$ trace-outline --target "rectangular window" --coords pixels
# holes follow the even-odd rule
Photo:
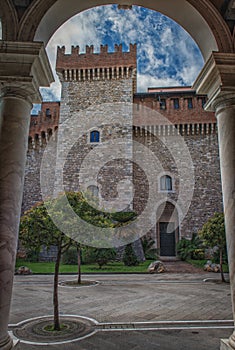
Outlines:
[[[50,108],[46,108],[46,117],[50,118],[51,117],[51,113]]]
[[[192,98],[188,98],[187,101],[188,105],[188,109],[192,109],[193,107],[193,103]]]
[[[201,99],[202,107],[203,109],[206,103],[206,97],[202,97]]]
[[[179,109],[179,99],[178,98],[175,98],[173,99],[174,109]]]
[[[166,108],[166,100],[164,99],[160,99],[160,108],[161,110],[165,110]]]

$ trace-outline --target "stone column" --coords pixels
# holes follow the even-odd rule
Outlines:
[[[8,325],[12,292],[16,250],[18,238],[18,229],[20,217],[24,177],[30,116],[30,111],[32,107],[32,102],[40,102],[39,85],[48,86],[53,79],[48,60],[44,49],[42,43],[24,43],[2,42],[0,49],[0,275],[0,349],[5,350],[12,349],[13,345],[12,340],[8,334]]]
[[[228,258],[230,278],[233,318],[235,322],[235,83],[235,54],[213,53],[212,54],[196,81],[194,87],[199,93],[208,95],[208,101],[205,107],[208,110],[215,110],[218,126],[219,147],[222,185],[225,221]],[[235,330],[230,338],[221,340],[221,350],[235,350]]]
[[[230,278],[232,301],[233,317],[235,321],[235,94],[231,95],[227,94],[222,100],[218,99],[215,102],[215,107],[218,126],[218,130],[220,158],[221,172],[223,196],[226,230],[226,234],[228,257],[229,262]],[[224,340],[222,341],[223,345],[220,349],[235,349],[235,331],[228,341]]]

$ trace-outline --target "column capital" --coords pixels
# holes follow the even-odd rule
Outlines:
[[[27,100],[32,103],[41,103],[41,95],[39,91],[39,87],[44,86],[50,86],[50,83],[54,81],[53,75],[44,45],[42,42],[23,42],[1,41],[0,44],[0,96],[6,96],[19,97]]]
[[[230,105],[234,105],[235,103],[235,53],[228,53],[212,52],[211,56],[205,64],[202,70],[194,83],[193,88],[199,94],[207,94],[208,100],[204,109],[213,111],[220,107],[224,107],[226,108]]]

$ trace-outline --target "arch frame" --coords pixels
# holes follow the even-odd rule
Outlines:
[[[0,8],[0,17],[2,25],[2,40],[4,40],[13,41],[17,39],[17,34],[19,26],[18,18],[16,10],[14,6],[10,0],[2,0],[2,2]]]
[[[229,52],[234,52],[233,41],[233,37],[227,24],[218,10],[209,0],[177,0],[177,5],[175,0],[158,0],[157,2],[153,0],[137,0],[135,5],[151,9],[159,12],[167,16],[179,24],[188,32],[198,45],[206,62],[212,51]],[[23,16],[20,21],[19,28],[14,22],[14,31],[17,32],[17,39],[23,41],[43,41],[46,46],[51,37],[60,26],[73,16],[83,11],[97,6],[117,4],[116,1],[102,0],[92,0],[84,1],[70,0],[70,6],[66,6],[64,0],[34,0],[31,4]],[[4,3],[10,3],[10,0],[4,0]],[[131,0],[127,2],[134,6]],[[6,10],[4,17],[7,16]],[[120,0],[118,3],[123,2]]]

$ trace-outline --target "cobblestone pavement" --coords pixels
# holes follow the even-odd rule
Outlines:
[[[97,285],[93,286],[73,287],[59,286],[60,314],[77,315],[91,318],[100,323],[122,323],[124,329],[127,323],[145,322],[160,323],[167,320],[175,326],[175,321],[186,321],[185,326],[190,325],[189,321],[208,320],[232,320],[232,312],[230,290],[229,284],[219,283],[219,275],[204,273],[200,271],[200,273],[167,273],[159,275],[136,274],[84,275],[83,280],[99,281]],[[100,331],[88,338],[70,344],[54,345],[47,346],[48,349],[125,350],[154,349],[169,350],[173,349],[196,350],[210,350],[219,349],[220,338],[227,338],[232,332],[231,327],[220,322],[216,325],[219,329],[200,327],[178,329],[130,330],[118,330]],[[53,275],[32,275],[30,276],[16,276],[15,281],[10,320],[11,325],[33,317],[53,314],[52,290],[53,286]],[[46,345],[21,344],[19,349],[44,349]],[[59,280],[73,280],[77,277],[70,275],[62,275]]]

